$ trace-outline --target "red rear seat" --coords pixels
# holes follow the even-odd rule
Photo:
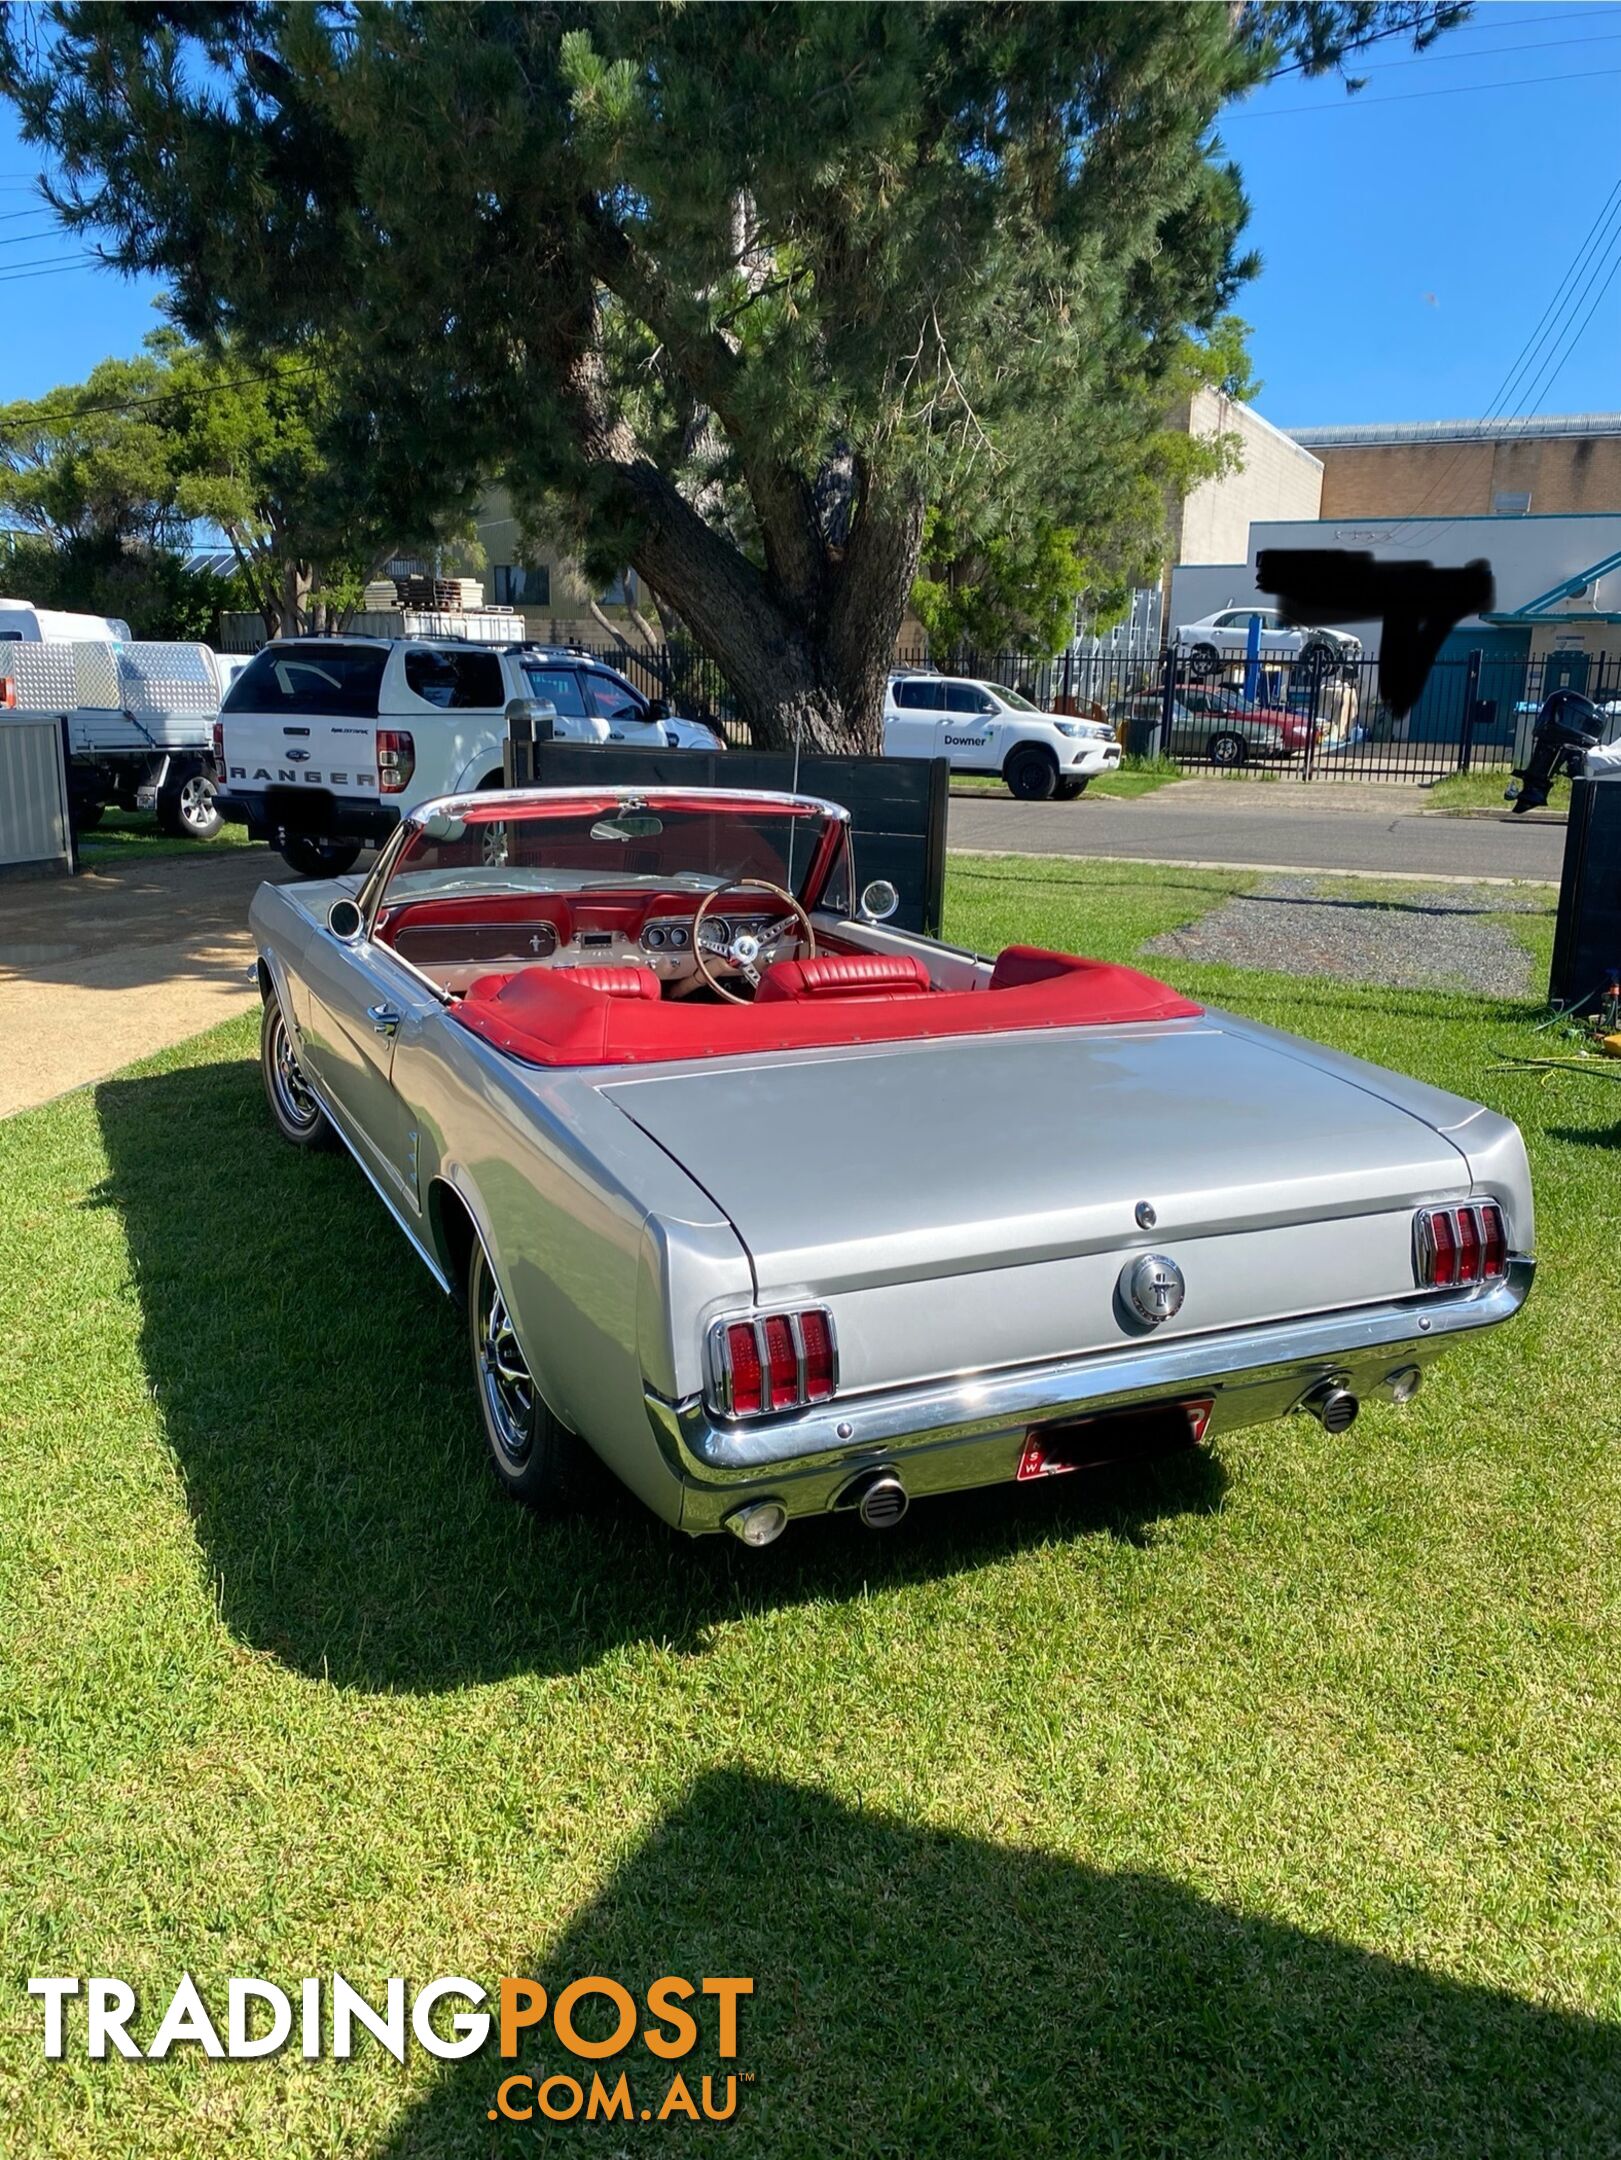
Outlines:
[[[890,999],[928,993],[933,986],[926,967],[917,957],[896,955],[834,954],[808,959],[776,962],[762,974],[755,1003],[824,998]]]

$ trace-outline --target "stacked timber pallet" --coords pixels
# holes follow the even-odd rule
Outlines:
[[[396,602],[403,609],[443,612],[481,609],[484,604],[484,589],[481,581],[465,578],[442,578],[421,574],[412,574],[393,580]]]

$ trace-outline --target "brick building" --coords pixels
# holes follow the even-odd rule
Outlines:
[[[1602,514],[1621,511],[1621,412],[1541,417],[1501,422],[1443,421],[1294,429],[1292,439],[1321,461],[1321,500],[1314,514],[1325,520],[1412,517]]]

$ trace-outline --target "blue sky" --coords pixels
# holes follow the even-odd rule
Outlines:
[[[1222,138],[1241,166],[1254,209],[1249,239],[1263,254],[1263,272],[1235,303],[1251,324],[1262,411],[1283,426],[1485,415],[1621,175],[1614,120],[1621,103],[1621,3],[1503,0],[1418,59],[1392,44],[1363,64],[1369,87],[1351,100],[1337,84],[1282,80],[1223,118]],[[83,376],[100,357],[132,354],[153,324],[157,285],[53,261],[74,251],[28,190],[36,158],[17,138],[11,108],[0,105],[0,297],[9,302],[0,354],[0,400],[35,395]],[[1503,410],[1575,411],[1621,407],[1621,275],[1601,294],[1613,260],[1621,259],[1621,194],[1616,197],[1614,246],[1601,234],[1594,282],[1569,319],[1572,330],[1597,302],[1589,324],[1558,374],[1528,404],[1515,393]]]

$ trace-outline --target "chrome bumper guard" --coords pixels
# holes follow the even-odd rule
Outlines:
[[[1428,1292],[1388,1303],[1260,1326],[850,1397],[760,1423],[733,1424],[717,1419],[697,1397],[675,1404],[648,1392],[648,1416],[665,1458],[685,1487],[680,1526],[695,1533],[715,1529],[738,1505],[760,1494],[779,1498],[792,1516],[825,1512],[857,1474],[882,1464],[896,1467],[913,1497],[1013,1479],[1026,1433],[1034,1426],[1198,1395],[1214,1398],[1205,1438],[1285,1415],[1328,1380],[1363,1398],[1381,1394],[1404,1368],[1426,1366],[1452,1337],[1512,1318],[1530,1291],[1535,1262],[1515,1255],[1503,1281],[1462,1292]]]

